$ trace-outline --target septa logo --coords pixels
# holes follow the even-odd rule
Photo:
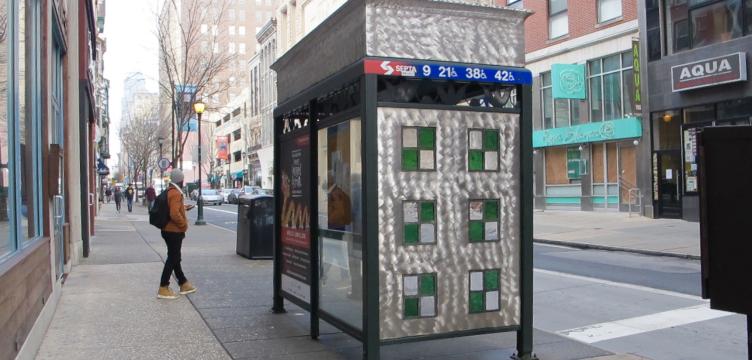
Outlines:
[[[415,76],[417,72],[417,68],[409,63],[385,60],[366,60],[364,63],[365,73],[390,76]]]

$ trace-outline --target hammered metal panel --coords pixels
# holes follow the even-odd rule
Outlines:
[[[530,14],[526,11],[465,4],[419,0],[368,0],[366,7],[366,52],[368,56],[390,57],[512,66],[524,66],[524,19]]]
[[[518,325],[520,314],[519,282],[520,278],[520,216],[518,211],[520,206],[519,115],[483,112],[388,108],[378,108],[379,267],[380,297],[380,336],[382,340],[483,328]],[[401,132],[403,126],[437,127],[436,172],[401,172]],[[432,318],[403,319],[402,274],[437,273],[437,316]],[[402,205],[404,200],[436,200],[436,245],[402,246],[403,213]],[[468,240],[468,209],[469,199],[500,199],[500,242],[470,244]],[[471,173],[467,171],[468,128],[500,129],[499,172],[481,172]],[[475,314],[469,314],[469,271],[483,269],[501,269],[501,286],[500,311]]]

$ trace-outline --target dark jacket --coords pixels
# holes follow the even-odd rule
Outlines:
[[[135,192],[135,191],[132,186],[131,188],[130,186],[125,190],[126,197],[128,200],[132,200],[134,196]]]
[[[151,186],[147,188],[145,192],[146,199],[151,202],[155,200],[157,196],[156,193],[155,189]]]

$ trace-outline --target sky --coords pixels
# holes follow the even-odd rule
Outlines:
[[[110,106],[110,151],[113,156],[109,161],[110,166],[117,164],[117,155],[120,151],[119,131],[121,118],[121,101],[123,94],[123,81],[129,73],[140,72],[144,74],[147,80],[147,90],[156,92],[158,88],[158,46],[156,32],[156,15],[160,0],[110,0],[106,2],[104,33],[107,43],[107,49],[104,55],[104,72],[105,78],[110,80],[109,102]]]

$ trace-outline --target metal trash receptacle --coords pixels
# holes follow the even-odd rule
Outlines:
[[[238,218],[238,238],[237,253],[249,259],[273,259],[274,228],[274,197],[267,195],[255,195],[251,196],[245,196],[239,199]]]

